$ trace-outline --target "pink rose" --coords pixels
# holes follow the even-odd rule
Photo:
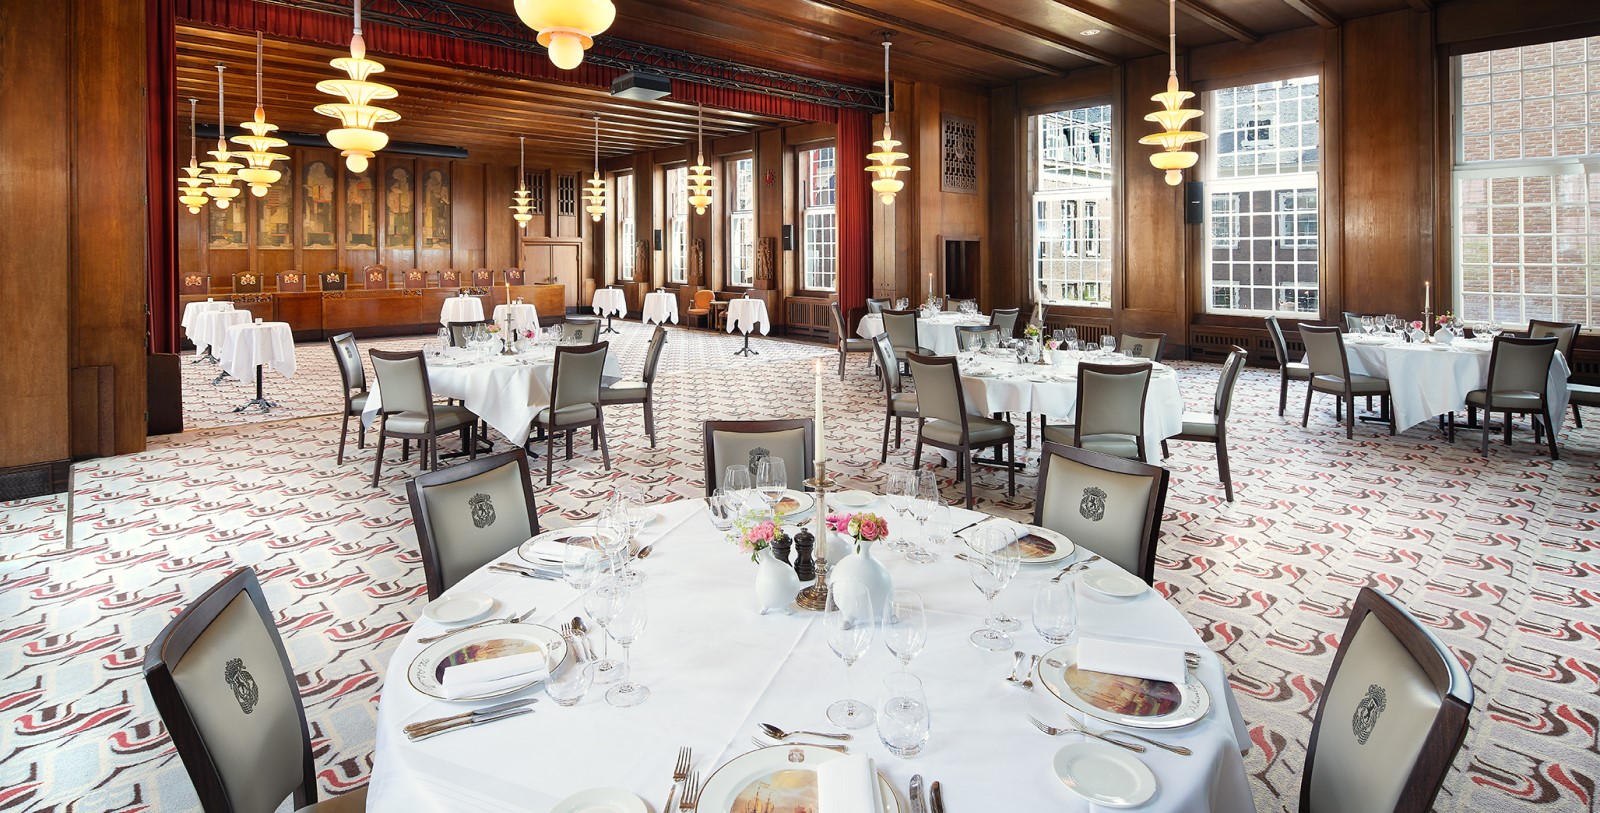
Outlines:
[[[861,538],[866,541],[874,541],[880,538],[886,530],[883,526],[882,520],[868,518],[859,524],[859,534]]]
[[[1410,323],[1410,327],[1413,329],[1420,329],[1424,326],[1421,320],[1415,320]]]
[[[839,533],[849,533],[852,518],[852,514],[833,514],[826,517],[826,522],[830,530]]]
[[[775,527],[771,521],[765,521],[751,528],[747,536],[751,542],[766,542],[770,543],[775,537]]]

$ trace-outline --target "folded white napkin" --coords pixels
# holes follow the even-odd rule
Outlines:
[[[818,794],[818,813],[880,813],[881,803],[877,785],[875,766],[871,758],[863,754],[852,754],[825,763],[816,770]]]
[[[1182,651],[1167,647],[1155,646],[1079,636],[1077,666],[1081,669],[1119,675],[1165,681],[1177,684],[1184,683],[1186,669]]]
[[[1000,534],[1006,543],[1014,542],[1030,533],[1029,527],[1007,519],[995,518],[986,522],[980,527],[987,531],[992,531]]]
[[[544,652],[530,652],[482,661],[476,661],[448,667],[443,674],[442,687],[446,699],[452,700],[494,692],[524,685],[545,678],[548,674],[548,668]]]

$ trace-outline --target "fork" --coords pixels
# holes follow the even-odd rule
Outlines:
[[[674,783],[681,783],[689,776],[689,772],[691,761],[692,751],[690,747],[685,746],[679,748],[677,761],[674,768],[673,775]]]
[[[580,663],[584,662],[585,658],[584,650],[579,642],[575,638],[576,633],[569,621],[568,623],[564,623],[559,627],[558,632],[574,654],[575,662]]]
[[[1137,753],[1143,753],[1146,749],[1140,745],[1113,740],[1083,727],[1072,724],[1070,728],[1058,728],[1044,723],[1031,715],[1026,717],[1037,729],[1050,736],[1058,736],[1076,732]]]
[[[417,643],[426,644],[438,641],[465,630],[469,630],[491,625],[506,623],[520,623],[533,615],[537,608],[533,608],[525,613],[504,618],[489,619],[434,635],[417,639]]]
[[[1051,580],[1053,582],[1058,582],[1066,575],[1088,569],[1088,565],[1102,558],[1096,554],[1089,557],[1081,562],[1075,563],[1064,569]]]
[[[696,810],[702,789],[699,779],[698,772],[689,773],[679,803],[679,809],[681,813],[691,813]]]

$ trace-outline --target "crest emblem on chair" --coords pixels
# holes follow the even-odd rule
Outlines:
[[[1130,355],[1137,356],[1143,356],[1144,346],[1142,343],[1135,343],[1130,350]]]
[[[770,457],[770,451],[763,447],[755,447],[750,452],[748,462],[748,467],[753,475],[759,463],[765,463]]]
[[[497,520],[491,497],[487,494],[477,493],[469,500],[469,504],[473,523],[476,528],[482,529],[490,526]]]
[[[241,658],[234,658],[227,662],[225,668],[225,680],[232,690],[237,701],[243,713],[250,714],[260,699],[259,687],[253,677],[245,668]]]
[[[1378,718],[1386,707],[1386,689],[1376,684],[1370,684],[1366,694],[1358,703],[1352,717],[1352,729],[1360,745],[1366,744],[1374,728]]]
[[[1107,494],[1100,488],[1091,486],[1084,489],[1080,502],[1079,509],[1080,515],[1089,521],[1096,522],[1103,520],[1105,513]]]

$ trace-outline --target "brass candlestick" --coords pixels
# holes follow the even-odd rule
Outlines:
[[[796,605],[802,609],[821,612],[826,610],[828,597],[826,549],[828,540],[826,494],[837,485],[828,475],[824,461],[819,460],[814,463],[815,477],[805,480],[805,485],[811,487],[816,495],[814,520],[815,530],[814,554],[815,580],[813,584],[802,589],[796,596]]]

